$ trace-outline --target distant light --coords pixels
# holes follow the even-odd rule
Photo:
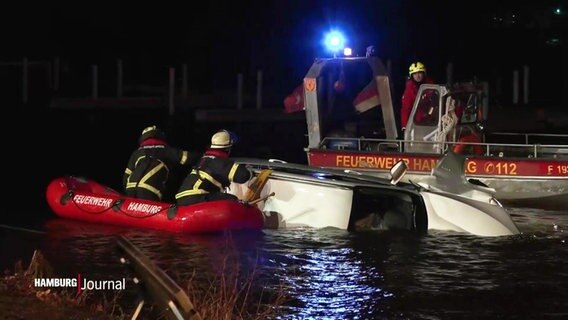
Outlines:
[[[546,43],[547,45],[555,47],[553,46],[555,46],[559,45],[561,41],[559,40],[561,39],[555,38],[551,38],[546,41]]]
[[[352,49],[348,47],[346,47],[346,49],[345,47],[343,51],[344,55],[345,56],[351,56],[352,54]]]
[[[329,50],[335,53],[336,53],[343,49],[345,44],[345,39],[343,35],[340,32],[336,31],[330,31],[325,37],[325,44],[328,49]]]
[[[556,8],[554,12],[556,15],[560,15],[561,13],[561,9],[560,8]]]

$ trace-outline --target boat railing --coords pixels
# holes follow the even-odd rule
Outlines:
[[[525,144],[535,143],[535,141],[540,140],[548,140],[552,139],[557,140],[561,140],[568,145],[568,134],[556,134],[534,133],[525,133],[503,132],[492,132],[485,135],[489,137],[495,136],[508,137],[514,139],[520,140],[524,140]]]
[[[453,149],[455,145],[460,144],[466,146],[481,146],[483,149],[483,153],[478,151],[478,155],[498,157],[516,157],[539,158],[568,158],[568,145],[550,144],[526,144],[504,143],[486,143],[464,142],[449,142],[427,141],[387,139],[365,138],[335,137],[325,137],[320,144],[319,149],[343,150],[350,151],[383,152],[397,152],[401,153],[405,152],[404,147],[405,143],[414,144],[429,144],[433,145],[431,154],[444,154],[449,148]],[[471,153],[465,155],[473,155],[473,150]]]

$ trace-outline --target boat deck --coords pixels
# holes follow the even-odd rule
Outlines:
[[[473,146],[478,145],[482,147],[484,153],[478,155],[489,157],[526,158],[568,159],[568,135],[556,134],[528,134],[506,133],[494,133],[489,136],[483,137],[486,142],[480,143],[469,143],[459,142],[467,146]],[[320,149],[329,149],[355,151],[404,153],[404,148],[405,144],[423,144],[432,146],[432,151],[426,154],[442,154],[449,149],[454,147],[458,142],[451,142],[423,141],[417,142],[413,140],[397,140],[366,138],[338,137],[325,137],[320,144]],[[506,138],[501,140],[513,141],[509,143],[493,142],[497,136],[502,136]]]

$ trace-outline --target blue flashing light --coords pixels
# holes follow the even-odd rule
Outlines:
[[[343,34],[338,31],[332,31],[325,35],[325,44],[328,50],[332,51],[332,52],[336,53],[343,49],[344,49],[345,43],[346,42],[344,37]]]

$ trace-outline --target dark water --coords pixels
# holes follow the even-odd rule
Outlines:
[[[142,112],[54,112],[21,110],[16,131],[10,131],[4,139],[11,158],[10,172],[18,177],[6,179],[6,191],[0,224],[41,231],[39,233],[0,227],[0,268],[9,270],[17,260],[29,261],[34,250],[39,248],[61,276],[75,276],[79,273],[91,279],[118,279],[129,275],[118,259],[114,238],[117,234],[125,234],[161,267],[182,284],[192,275],[203,278],[225,274],[227,256],[233,257],[235,267],[252,274],[255,294],[277,292],[282,284],[290,299],[282,308],[285,319],[568,319],[568,243],[568,213],[528,209],[511,210],[524,235],[514,237],[486,238],[439,232],[421,236],[391,233],[351,233],[335,230],[265,230],[260,234],[185,236],[152,231],[91,225],[54,219],[45,202],[45,188],[51,179],[67,174],[83,175],[118,188],[125,163],[136,142],[140,130],[147,125],[157,124],[166,128],[172,144],[192,150],[205,147],[212,132],[228,125],[243,136],[243,142],[235,148],[235,156],[275,157],[294,162],[305,160],[303,152],[305,128],[302,123],[234,124],[195,124],[189,114],[165,119],[162,113]],[[135,296],[135,287],[129,284],[125,296]],[[125,311],[133,310],[132,300],[125,299]]]
[[[153,231],[91,225],[57,219],[36,223],[33,227],[46,233],[36,233],[0,228],[0,256],[4,268],[16,259],[30,257],[33,249],[41,249],[60,273],[72,276],[79,273],[92,279],[117,279],[129,274],[119,263],[113,237],[118,234],[126,235],[171,276],[183,283],[196,271],[197,277],[217,276],[227,271],[227,256],[235,256],[235,264],[243,273],[254,271],[254,292],[275,293],[283,285],[290,300],[283,306],[281,319],[566,319],[568,315],[568,242],[568,213],[528,209],[513,209],[512,213],[523,234],[519,236],[487,238],[443,232],[432,232],[425,236],[397,233],[351,233],[332,229],[265,230],[260,234],[235,234],[196,236],[169,234]],[[135,294],[131,284],[127,289],[127,294]],[[126,312],[135,306],[125,303]]]
[[[258,122],[250,121],[222,123],[218,122],[195,122],[192,112],[181,112],[171,117],[167,115],[165,110],[140,110],[136,109],[102,110],[49,110],[44,107],[30,106],[20,106],[8,121],[18,122],[14,129],[7,130],[4,140],[5,154],[4,160],[8,167],[8,172],[17,174],[6,181],[10,200],[2,204],[4,211],[13,213],[0,216],[0,222],[17,221],[47,216],[48,209],[44,193],[47,186],[52,179],[65,175],[84,176],[120,190],[122,176],[131,152],[138,147],[137,141],[142,130],[149,125],[156,125],[165,131],[170,145],[193,152],[201,153],[209,146],[211,135],[223,128],[236,132],[241,139],[232,149],[232,156],[243,157],[279,158],[292,162],[306,162],[307,158],[303,149],[307,144],[305,136],[305,121],[290,121]]]

